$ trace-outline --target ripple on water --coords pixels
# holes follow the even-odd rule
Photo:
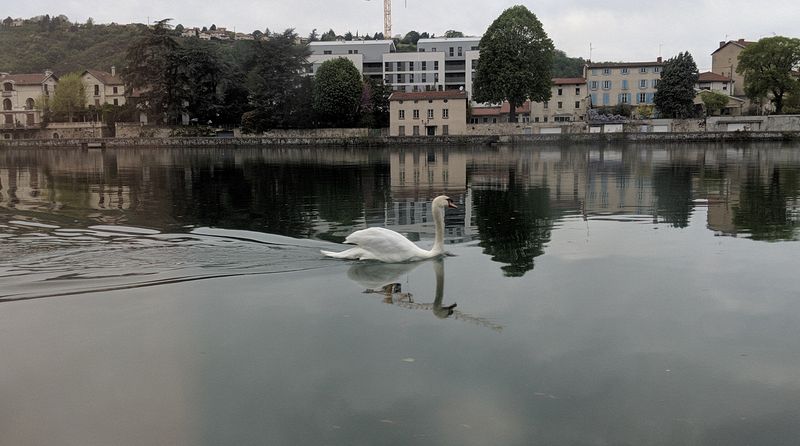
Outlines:
[[[50,224],[15,220],[7,222],[10,226],[0,227],[0,237],[4,239],[0,259],[0,302],[171,284],[185,281],[242,275],[268,274],[326,267],[332,264],[322,259],[319,253],[319,248],[331,248],[327,243],[254,232],[208,228],[197,228],[188,233],[163,233],[157,230],[125,226],[97,225],[84,228],[67,228]]]

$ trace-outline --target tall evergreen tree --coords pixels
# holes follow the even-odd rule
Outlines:
[[[476,71],[474,85],[474,100],[480,102],[500,102],[506,100],[511,105],[510,120],[516,121],[516,108],[524,103],[526,99],[538,102],[548,101],[551,95],[551,69],[553,62],[554,46],[536,16],[524,6],[518,5],[505,10],[490,26],[480,41],[481,57]]]
[[[691,117],[694,113],[695,86],[698,80],[699,74],[697,67],[690,53],[685,51],[670,59],[664,64],[653,102],[663,117],[683,119]]]

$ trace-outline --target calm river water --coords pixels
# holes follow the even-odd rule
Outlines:
[[[0,149],[0,445],[410,445],[797,445],[800,429],[800,145],[732,145],[728,144],[359,150],[298,148],[61,150],[47,149]],[[335,249],[349,232],[369,226],[389,226],[425,247],[432,245],[431,198],[447,192],[460,207],[446,215],[446,247],[452,255],[441,260],[392,266],[322,258],[318,249]]]

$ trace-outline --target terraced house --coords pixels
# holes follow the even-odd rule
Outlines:
[[[591,63],[586,64],[584,68],[584,74],[592,107],[612,107],[622,104],[634,106],[653,104],[653,100],[664,64],[660,56],[656,61],[648,62],[613,62]]]

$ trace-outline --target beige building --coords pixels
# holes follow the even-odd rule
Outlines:
[[[42,97],[51,96],[55,90],[58,80],[50,70],[40,74],[18,74],[0,73],[0,94],[2,98],[2,118],[0,124],[4,130],[22,129],[37,126],[41,123],[41,110],[38,105]],[[3,133],[3,138],[8,139],[12,137],[10,133]]]
[[[85,88],[85,92],[88,106],[100,107],[104,104],[121,105],[125,105],[125,92],[124,83],[121,78],[117,75],[115,67],[111,66],[111,73],[95,70],[87,70],[82,73],[81,80]]]
[[[664,64],[660,56],[656,61],[644,62],[588,63],[584,68],[584,73],[591,102],[591,107],[613,107],[623,103],[632,106],[643,105],[652,105],[654,97]]]
[[[712,53],[712,72],[732,79],[733,85],[733,90],[731,94],[738,97],[745,97],[744,86],[744,77],[736,72],[739,55],[745,47],[754,42],[746,41],[742,38],[735,41],[723,41],[719,43],[719,48]]]
[[[695,87],[698,93],[694,100],[695,106],[702,106],[703,103],[701,95],[703,91],[711,91],[724,94],[729,96],[728,103],[721,112],[722,115],[733,115],[737,116],[742,114],[745,101],[732,95],[734,83],[732,79],[726,76],[712,72],[699,73],[698,82]]]
[[[551,99],[545,102],[535,102],[527,101],[516,109],[516,122],[521,123],[555,123],[583,121],[589,104],[585,78],[552,78]],[[487,123],[497,123],[508,122],[510,109],[508,101],[500,105],[473,107],[470,122],[474,124]]]
[[[460,135],[466,133],[467,105],[467,96],[466,91],[452,90],[444,91],[402,92],[393,92],[389,98],[390,108],[390,136],[423,136]]]

